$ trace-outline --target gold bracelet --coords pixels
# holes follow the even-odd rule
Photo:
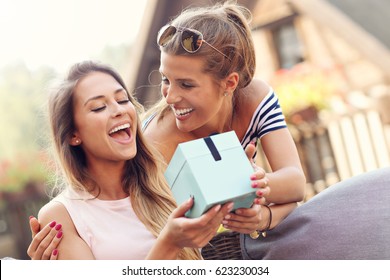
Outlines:
[[[268,223],[265,229],[261,230],[256,230],[253,232],[249,234],[252,239],[257,239],[260,235],[261,234],[265,239],[267,231],[269,231],[272,223],[272,212],[269,206],[267,205],[261,205],[267,208],[269,212],[269,218]]]

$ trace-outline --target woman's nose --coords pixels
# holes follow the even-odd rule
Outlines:
[[[179,102],[181,99],[181,95],[179,91],[174,88],[174,87],[171,86],[167,88],[164,95],[165,95],[166,102],[169,104],[173,104]]]
[[[125,112],[125,108],[119,104],[117,103],[116,103],[112,105],[111,112],[112,116],[115,117],[123,115]]]

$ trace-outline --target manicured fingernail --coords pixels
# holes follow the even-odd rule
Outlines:
[[[228,206],[228,210],[231,211],[233,209],[234,205],[234,204],[232,201]]]
[[[231,218],[231,215],[227,215],[223,218],[227,220]]]
[[[251,187],[253,188],[257,188],[258,187],[258,183],[259,182],[255,181],[251,183]]]
[[[252,180],[255,180],[256,179],[256,175],[254,174],[250,176],[251,181]]]
[[[56,249],[54,249],[52,253],[53,256],[56,256],[58,254],[58,250]]]
[[[54,221],[50,223],[50,227],[53,228],[56,224],[56,222]]]
[[[34,218],[34,216],[29,216],[29,220],[30,219]]]
[[[61,238],[63,234],[63,232],[61,231],[59,231],[56,236],[57,238]]]
[[[258,196],[263,196],[263,192],[261,191],[257,191],[256,194]]]
[[[57,224],[55,228],[57,231],[61,229],[62,225],[61,224],[58,224],[58,226]]]

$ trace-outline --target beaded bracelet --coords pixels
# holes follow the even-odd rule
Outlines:
[[[269,212],[269,218],[267,226],[262,230],[255,230],[254,232],[250,233],[250,237],[253,239],[257,239],[260,235],[261,234],[265,239],[267,231],[269,231],[272,223],[272,212],[269,206],[267,205],[261,205],[267,208]]]

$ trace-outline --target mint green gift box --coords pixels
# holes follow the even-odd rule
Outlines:
[[[239,208],[249,208],[253,204],[256,189],[252,188],[250,177],[254,172],[253,168],[248,159],[234,131],[231,131],[204,138],[190,141],[179,144],[165,172],[165,176],[176,200],[178,204],[188,200],[190,196],[194,196],[194,205],[185,215],[190,218],[199,217],[210,208],[215,205],[233,201],[234,205],[233,211]]]

